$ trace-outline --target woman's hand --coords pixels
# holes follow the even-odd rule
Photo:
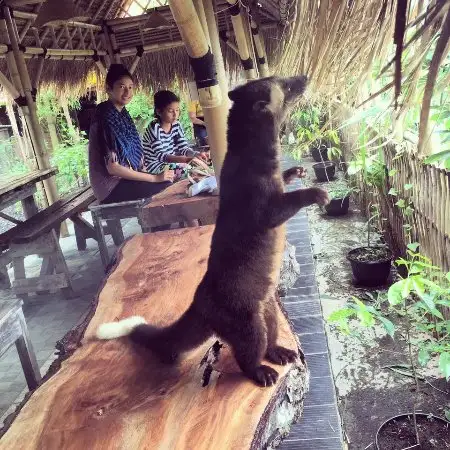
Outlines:
[[[206,162],[210,159],[210,157],[209,152],[200,152],[199,157],[202,160]]]
[[[160,182],[164,182],[168,181],[173,182],[174,178],[174,171],[172,170],[167,170],[169,171],[165,171],[162,173],[157,175],[157,181]]]

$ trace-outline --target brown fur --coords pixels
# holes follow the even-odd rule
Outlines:
[[[175,324],[161,330],[148,325],[140,325],[130,334],[133,340],[150,348],[167,361],[174,360],[179,353],[197,346],[214,333],[229,344],[243,373],[260,385],[267,386],[276,382],[279,373],[262,363],[263,358],[278,364],[285,364],[297,358],[297,352],[277,346],[276,308],[274,298],[285,242],[284,222],[297,213],[298,209],[316,202],[322,204],[327,203],[327,193],[317,188],[303,189],[284,194],[283,181],[288,182],[296,175],[301,176],[302,169],[297,167],[288,170],[282,175],[279,167],[280,147],[278,138],[280,127],[293,103],[303,92],[306,82],[304,77],[282,79],[273,77],[248,83],[230,92],[230,98],[234,103],[228,119],[228,149],[221,176],[220,205],[206,274],[198,287],[191,307]]]

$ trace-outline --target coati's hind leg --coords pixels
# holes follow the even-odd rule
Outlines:
[[[265,387],[275,384],[278,378],[277,371],[268,366],[261,364],[267,348],[267,335],[264,322],[260,316],[255,312],[249,319],[239,320],[234,317],[230,317],[228,321],[222,314],[220,323],[218,327],[214,327],[217,334],[231,345],[236,360],[243,373],[258,384]]]
[[[277,309],[273,296],[272,299],[265,303],[264,317],[267,329],[267,350],[265,356],[267,360],[275,364],[284,365],[295,360],[298,357],[296,352],[281,346],[277,345],[278,332]]]

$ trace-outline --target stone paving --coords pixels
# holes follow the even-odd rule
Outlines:
[[[303,209],[287,223],[287,240],[296,247],[296,258],[300,265],[300,275],[296,282],[282,301],[300,341],[310,373],[310,390],[305,399],[303,414],[299,422],[291,427],[291,431],[279,448],[285,450],[339,450],[343,449],[341,426],[330,362],[319,293],[315,273],[315,264],[311,245],[307,209]],[[294,190],[300,188],[300,182],[294,182],[287,190]],[[284,163],[286,168],[297,163],[291,160]]]

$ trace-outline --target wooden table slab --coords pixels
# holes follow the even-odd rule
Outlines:
[[[148,351],[133,347],[129,340],[97,341],[94,334],[101,323],[141,314],[152,324],[165,325],[177,319],[190,305],[196,288],[206,270],[213,225],[134,236],[122,246],[116,267],[108,277],[99,294],[80,346],[62,365],[60,370],[32,395],[0,442],[0,449],[56,449],[104,450],[117,449],[168,449],[204,450],[260,448],[277,433],[285,433],[290,423],[299,415],[307,383],[306,367],[299,361],[284,367],[276,366],[280,374],[279,382],[271,388],[261,388],[242,376],[227,347],[222,349],[208,385],[201,387],[205,369],[200,363],[216,340],[212,338],[199,347],[186,354],[177,367],[160,364]],[[298,348],[298,342],[283,311],[278,307],[280,326],[280,344],[293,349]]]
[[[212,224],[215,223],[219,206],[219,195],[203,194],[188,198],[186,192],[189,185],[189,180],[184,180],[174,184],[158,194],[152,197],[151,201],[142,208],[141,213],[141,222],[143,226],[147,228],[180,222],[189,222],[193,220],[200,220],[202,225]]]

